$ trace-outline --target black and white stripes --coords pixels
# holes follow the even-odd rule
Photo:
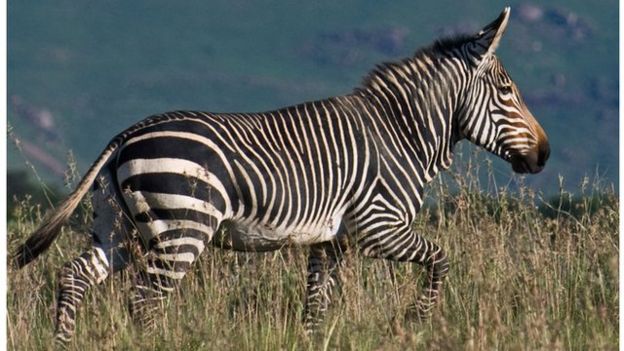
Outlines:
[[[542,169],[550,153],[546,135],[525,106],[516,87],[494,54],[508,21],[509,9],[505,9],[500,17],[476,35],[443,40],[400,62],[379,65],[352,94],[293,106],[269,112],[236,114],[178,111],[152,117],[119,134],[88,173],[89,178],[80,185],[51,224],[46,222],[18,252],[16,262],[22,266],[43,251],[56,235],[60,221],[69,215],[97,173],[108,181],[101,191],[94,227],[95,247],[85,255],[100,251],[99,260],[80,258],[66,266],[60,301],[73,313],[59,313],[57,339],[64,342],[70,339],[76,310],[82,296],[69,291],[80,285],[80,292],[104,279],[108,272],[123,269],[130,256],[122,247],[123,232],[137,231],[145,250],[145,265],[131,298],[131,310],[136,320],[147,328],[154,325],[155,311],[208,245],[244,251],[268,251],[287,245],[311,245],[308,269],[308,292],[303,325],[309,333],[321,324],[344,252],[354,248],[366,256],[419,263],[428,271],[423,293],[410,309],[419,318],[426,318],[439,298],[441,286],[449,266],[444,250],[412,229],[412,224],[423,202],[423,188],[437,173],[450,167],[454,144],[465,138],[512,163],[514,171],[536,173]],[[112,199],[118,202],[129,220],[113,231],[97,219],[112,216],[102,204]],[[94,272],[107,272],[96,280]]]

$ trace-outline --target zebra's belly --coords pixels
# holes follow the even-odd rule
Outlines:
[[[308,245],[331,240],[337,236],[339,232],[340,219],[327,220],[325,225],[294,226],[290,228],[272,228],[268,226],[257,224],[248,224],[243,221],[229,220],[224,220],[221,224],[213,237],[212,243],[218,247],[240,251],[248,251],[259,252],[276,250],[289,245]]]
[[[175,232],[182,233],[186,230],[191,230],[204,233],[206,238],[212,238],[211,242],[218,247],[240,251],[253,251],[258,252],[276,250],[288,245],[308,245],[331,240],[339,233],[342,217],[341,213],[336,213],[331,217],[314,224],[293,224],[287,227],[281,226],[274,227],[255,220],[247,220],[230,218],[221,220],[221,214],[208,203],[188,196],[140,191],[126,191],[123,195],[136,226],[143,240],[147,242],[162,234]]]

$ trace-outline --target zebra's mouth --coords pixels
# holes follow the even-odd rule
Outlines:
[[[550,154],[550,146],[547,140],[545,139],[542,141],[526,154],[510,154],[507,159],[512,165],[513,170],[518,173],[529,173],[534,174],[542,171]]]
[[[529,173],[533,174],[541,172],[544,168],[544,163],[538,161],[539,157],[538,157],[537,153],[530,153],[526,155],[515,155],[511,156],[509,160],[512,166],[513,171],[517,173]]]

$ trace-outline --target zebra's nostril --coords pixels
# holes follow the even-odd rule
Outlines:
[[[550,154],[550,148],[547,142],[539,147],[538,156],[538,163],[537,161],[538,166],[543,167],[548,159]]]

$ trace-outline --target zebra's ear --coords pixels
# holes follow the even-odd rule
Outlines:
[[[488,57],[493,55],[499,44],[501,38],[507,26],[510,13],[510,7],[505,7],[504,9],[497,19],[483,28],[476,36],[473,42],[473,47],[476,52],[477,60],[479,62],[487,61]]]

